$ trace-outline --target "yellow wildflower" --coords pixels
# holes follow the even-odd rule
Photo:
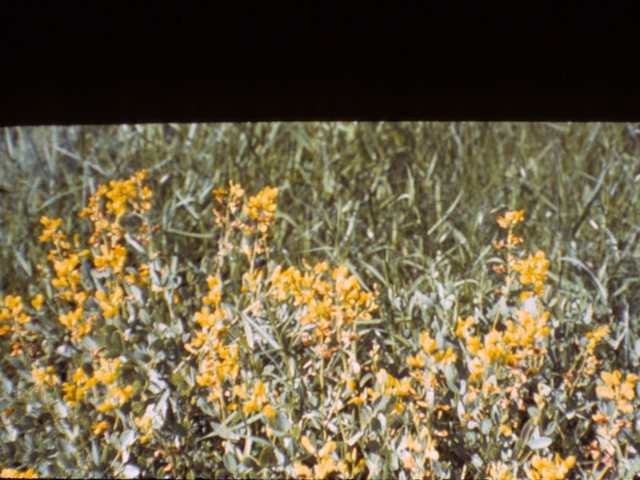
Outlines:
[[[301,477],[305,477],[312,478],[313,474],[310,468],[307,466],[299,463],[295,463],[293,466],[296,476]]]
[[[612,374],[611,374],[607,372],[602,372],[601,375],[601,379],[605,382],[611,385],[620,385],[620,379],[622,378],[622,374],[617,370]]]
[[[566,460],[562,460],[558,453],[556,455],[554,461],[534,455],[531,460],[531,465],[535,470],[526,468],[525,473],[530,480],[562,480],[575,463],[575,457],[569,456]]]
[[[112,409],[116,408],[116,406],[113,402],[113,400],[109,397],[100,405],[96,407],[97,410],[103,413]]]
[[[468,331],[472,324],[474,320],[473,316],[469,316],[464,322],[461,317],[458,318],[458,322],[456,330],[456,336],[463,338],[466,338],[468,335]]]
[[[300,440],[301,445],[310,453],[315,454],[316,450],[311,443],[311,442],[306,436],[302,436]]]
[[[449,347],[446,353],[442,352],[438,352],[434,355],[433,360],[438,363],[445,366],[453,364],[457,360],[457,356],[453,352],[453,348]]]
[[[318,453],[318,457],[325,457],[329,455],[336,447],[336,443],[333,441],[328,441],[322,448]]]
[[[315,477],[319,479],[324,479],[327,475],[335,470],[335,464],[332,458],[328,457],[323,457],[318,464],[315,465],[314,468]]]
[[[34,308],[38,310],[38,308],[39,310],[44,302],[44,297],[41,293],[37,294],[35,298],[31,303]]]
[[[439,460],[439,454],[436,448],[436,443],[435,439],[428,439],[427,443],[427,447],[425,451],[425,458],[437,461]]]
[[[497,221],[501,228],[507,228],[511,226],[515,225],[523,220],[525,211],[523,209],[519,211],[514,211],[506,212],[504,217],[497,217]]]
[[[436,343],[434,339],[431,338],[429,332],[423,332],[421,335],[421,345],[426,354],[430,354],[433,352],[436,347]]]
[[[263,407],[262,412],[266,417],[270,419],[274,418],[277,414],[276,410],[269,404],[267,404]]]
[[[412,439],[411,433],[410,435],[409,433],[405,439],[405,443],[408,449],[409,449],[417,453],[421,453],[423,449],[422,444],[421,444]]]
[[[93,430],[94,435],[98,435],[102,432],[107,429],[108,425],[107,421],[102,421],[102,422],[95,424],[94,423],[91,427]]]

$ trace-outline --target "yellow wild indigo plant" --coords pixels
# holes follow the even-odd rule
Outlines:
[[[18,478],[41,476],[186,477],[206,476],[312,478],[450,478],[533,479],[596,478],[621,474],[634,452],[620,449],[621,439],[634,430],[639,376],[603,366],[609,326],[600,326],[576,340],[567,369],[558,370],[559,353],[554,344],[560,319],[552,318],[548,274],[551,266],[544,252],[522,252],[523,238],[514,235],[525,211],[507,212],[496,220],[507,235],[493,245],[506,256],[492,270],[504,278],[491,306],[470,307],[461,300],[449,301],[445,291],[432,294],[445,300],[426,328],[414,329],[406,339],[392,333],[376,284],[370,289],[344,264],[301,260],[301,267],[279,264],[270,249],[278,211],[278,188],[267,187],[250,197],[237,182],[213,191],[212,227],[216,242],[211,264],[192,271],[182,264],[177,246],[171,255],[163,227],[153,221],[152,193],[143,170],[125,181],[100,186],[80,215],[93,223],[93,231],[85,246],[77,233],[70,241],[61,229],[64,220],[42,217],[42,241],[53,245],[47,256],[52,268],[43,289],[31,302],[10,295],[0,299],[0,338],[6,342],[7,362],[19,384],[1,377],[3,388],[20,390],[20,399],[0,409],[0,421],[10,440],[0,451],[0,476]],[[572,443],[572,431],[580,431],[582,445]]]

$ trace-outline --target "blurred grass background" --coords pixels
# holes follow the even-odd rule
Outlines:
[[[38,264],[46,264],[47,246],[39,242],[41,216],[64,219],[63,230],[89,237],[91,225],[76,216],[100,184],[129,177],[134,171],[147,168],[164,249],[184,258],[183,270],[204,275],[211,266],[216,246],[212,189],[226,187],[231,178],[253,195],[268,185],[279,188],[272,254],[277,263],[300,265],[300,260],[346,262],[370,288],[376,281],[381,288],[383,315],[394,316],[394,304],[405,301],[413,292],[434,288],[433,277],[440,270],[455,282],[475,282],[482,286],[493,273],[486,267],[494,251],[490,244],[500,233],[494,218],[506,210],[525,209],[526,219],[519,232],[530,251],[544,250],[551,263],[550,277],[561,299],[577,292],[590,294],[596,318],[611,314],[637,322],[640,287],[640,266],[636,240],[640,222],[640,150],[637,124],[589,123],[275,123],[241,124],[150,124],[146,125],[18,127],[6,128],[0,138],[0,186],[9,193],[0,194],[0,293],[34,296]],[[491,305],[490,289],[470,302],[484,308]]]

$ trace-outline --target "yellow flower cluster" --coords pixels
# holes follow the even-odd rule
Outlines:
[[[141,429],[145,433],[140,439],[140,444],[143,445],[150,440],[153,428],[153,418],[151,412],[147,411],[142,418],[138,417],[134,418],[134,421],[137,427]]]
[[[376,374],[376,378],[383,392],[388,395],[393,395],[406,396],[411,394],[415,395],[416,394],[415,390],[411,387],[410,382],[411,378],[406,378],[401,381],[395,378],[384,369],[380,369]]]
[[[19,336],[19,341],[11,340],[12,351],[10,356],[15,356],[24,353],[25,344],[24,341],[28,340],[30,344],[34,344],[32,353],[36,356],[39,352],[39,348],[35,344],[37,336],[35,332],[27,329],[24,325],[33,321],[32,317],[27,315],[23,311],[22,297],[7,295],[4,299],[0,298],[0,337],[6,335],[11,332]],[[10,322],[10,325],[4,324],[2,322]]]
[[[44,216],[40,220],[45,227],[45,229],[39,239],[43,243],[51,239],[53,243],[57,246],[64,242],[63,248],[68,249],[70,245],[64,241],[68,238],[63,234],[57,231],[57,230],[63,223],[62,219],[51,220]]]
[[[610,327],[608,326],[598,327],[595,332],[588,332],[586,335],[588,342],[585,348],[592,354],[595,348],[596,344],[600,341],[609,333]]]
[[[543,294],[544,284],[546,280],[546,273],[549,267],[549,263],[545,256],[545,252],[538,251],[533,258],[530,253],[528,259],[520,261],[513,261],[512,268],[517,272],[521,274],[520,281],[523,285],[534,284],[534,290],[540,298]]]
[[[348,472],[354,477],[366,464],[362,458],[357,465],[350,470],[347,464],[341,461],[337,465],[331,455],[337,447],[336,443],[331,440],[327,441],[321,449],[317,451],[307,436],[302,436],[300,442],[306,451],[314,455],[317,459],[317,463],[313,467],[313,471],[307,466],[296,462],[293,467],[295,472],[298,477],[302,477],[318,479],[323,479],[333,472],[337,469],[344,475],[349,477]],[[351,455],[348,453],[350,463],[355,463],[355,458],[356,452],[355,448]]]
[[[208,295],[203,298],[204,305],[200,312],[195,313],[195,318],[203,330],[196,332],[196,338],[183,346],[192,354],[197,354],[199,349],[204,346],[205,356],[200,365],[200,375],[196,375],[196,382],[201,386],[207,386],[211,388],[210,401],[221,401],[223,397],[222,385],[225,379],[229,378],[234,382],[239,372],[238,358],[239,352],[239,345],[225,346],[221,340],[222,336],[228,328],[221,323],[226,317],[226,312],[221,306],[221,282],[217,277],[209,276],[207,280],[209,289]],[[206,305],[212,305],[214,309],[213,314]]]
[[[45,232],[39,239],[45,241],[51,238],[57,248],[49,251],[48,260],[52,262],[57,275],[51,281],[52,286],[61,289],[57,294],[58,297],[70,303],[74,303],[77,307],[66,314],[59,315],[59,321],[71,331],[73,340],[78,340],[91,331],[91,321],[81,322],[84,312],[83,305],[91,297],[91,292],[82,291],[80,283],[80,272],[79,268],[80,258],[90,256],[90,251],[86,250],[76,253],[69,251],[71,245],[63,239],[67,238],[55,230],[62,224],[61,220],[51,220],[43,216],[40,221],[45,227]]]
[[[14,469],[7,468],[0,471],[0,478],[15,479],[31,479],[40,478],[35,474],[35,470],[31,468],[24,472],[19,472]]]
[[[122,275],[128,249],[117,243],[124,234],[119,225],[120,218],[127,212],[127,201],[131,204],[134,213],[141,213],[149,209],[152,205],[147,201],[153,193],[145,186],[140,189],[142,180],[146,177],[146,171],[136,172],[131,179],[124,182],[110,182],[111,190],[103,184],[90,199],[88,207],[79,213],[80,217],[89,216],[94,224],[95,230],[88,243],[99,249],[100,254],[95,255],[93,261],[98,272],[109,268],[117,277]],[[93,316],[83,321],[85,309],[84,304],[93,295],[92,291],[83,291],[80,281],[80,258],[93,255],[88,249],[76,252],[69,251],[71,247],[65,236],[57,231],[62,223],[60,219],[52,220],[43,216],[40,221],[46,227],[39,239],[44,242],[51,239],[57,248],[49,252],[48,260],[52,262],[57,276],[51,280],[52,285],[60,290],[56,296],[76,306],[69,311],[59,315],[59,321],[71,331],[73,341],[78,341],[91,331],[91,324],[98,319]],[[117,287],[110,294],[100,291],[94,294],[106,318],[115,316],[118,312],[118,307],[124,301],[122,288]],[[126,277],[127,282],[142,284],[147,283],[143,279],[149,275],[148,267],[142,265],[138,280],[132,274]],[[106,212],[102,210],[98,200],[103,197],[107,197]],[[105,233],[110,240],[101,244],[100,239]],[[37,299],[34,307],[39,308],[44,299]],[[77,249],[79,242],[77,234],[73,239]],[[109,221],[110,214],[116,215],[113,222]],[[114,285],[114,281],[106,282],[111,289]],[[146,242],[138,236],[137,241]],[[146,227],[140,230],[146,231]]]
[[[250,197],[244,210],[251,220],[258,222],[258,228],[260,232],[264,234],[272,223],[277,206],[274,201],[279,189],[267,187],[255,196]]]
[[[59,378],[55,374],[55,370],[52,366],[48,366],[46,369],[40,368],[35,368],[31,370],[31,374],[35,381],[35,386],[40,386],[46,384],[50,386],[56,386],[59,382]]]
[[[625,381],[621,383],[622,375],[620,371],[617,370],[612,373],[605,372],[601,372],[600,377],[605,384],[596,386],[596,393],[599,397],[611,400],[616,400],[617,409],[624,414],[629,414],[634,412],[633,406],[628,402],[635,398],[635,384],[640,378],[640,377],[634,374],[627,374]]]
[[[500,227],[505,229],[511,227],[524,220],[524,216],[525,210],[521,210],[519,211],[513,211],[505,213],[504,217],[497,217],[497,221]]]
[[[233,393],[240,399],[245,400],[242,411],[245,415],[249,415],[254,412],[261,411],[266,417],[270,419],[275,417],[277,413],[268,400],[269,388],[259,380],[253,387],[252,395],[247,397],[245,384],[234,386]],[[234,410],[238,407],[234,404],[232,404],[229,409]]]
[[[336,333],[341,332],[336,340],[346,345],[356,338],[354,332],[342,332],[342,328],[358,320],[371,320],[371,313],[379,307],[374,301],[374,292],[363,292],[355,275],[350,275],[347,267],[343,265],[333,270],[332,275],[334,282],[333,287],[319,277],[329,268],[327,262],[323,262],[307,268],[304,276],[295,266],[283,271],[279,265],[273,271],[268,295],[283,303],[292,297],[294,306],[303,308],[304,313],[300,317],[301,327],[311,324],[315,325],[313,336],[317,338],[320,344],[316,348],[317,352],[328,358],[336,350],[327,348]]]
[[[4,325],[0,326],[0,336],[5,336],[9,331],[17,332],[20,325],[31,322],[32,318],[24,313],[23,310],[22,298],[19,296],[14,296],[8,295],[2,300],[0,300],[0,307],[5,307],[0,310],[0,322],[12,320],[14,324],[12,326]]]
[[[419,438],[426,439],[426,448],[424,448],[422,443],[413,439],[410,433],[404,438],[404,445],[409,451],[405,452],[401,459],[405,468],[414,471],[425,464],[426,460],[431,460],[435,461],[439,460],[439,454],[436,448],[436,441],[429,436],[426,428],[424,426]],[[416,461],[416,454],[420,454],[418,461]]]
[[[508,466],[499,461],[494,463],[491,467],[489,471],[490,479],[493,480],[514,480],[514,478],[509,471]]]
[[[571,456],[568,457],[564,460],[562,460],[559,454],[556,454],[555,459],[556,460],[546,459],[534,454],[531,460],[532,469],[525,469],[525,472],[529,480],[563,480],[568,472],[573,466],[575,463],[575,457]]]
[[[110,181],[110,191],[105,184],[98,189],[95,195],[90,198],[88,207],[77,214],[81,217],[89,217],[94,224],[95,230],[89,242],[93,247],[100,244],[99,238],[104,232],[110,239],[110,245],[112,249],[125,234],[118,224],[120,220],[127,212],[127,202],[131,203],[133,213],[143,213],[151,208],[151,204],[148,200],[153,195],[148,187],[142,185],[142,181],[147,175],[146,171],[142,170],[126,181],[122,182]],[[107,196],[106,212],[102,210],[99,199]],[[114,221],[110,222],[108,218],[112,214],[116,215]]]
[[[65,393],[64,399],[68,405],[73,406],[79,400],[81,400],[89,389],[101,383],[106,386],[114,383],[117,379],[117,374],[120,364],[120,359],[116,359],[106,360],[99,357],[100,368],[96,369],[91,377],[88,378],[83,368],[78,368],[75,373],[72,379],[74,383],[63,383],[62,387]],[[108,387],[109,396],[102,403],[95,408],[103,413],[123,405],[129,399],[133,392],[133,388],[130,384],[123,389],[116,387]]]
[[[117,274],[121,273],[126,260],[127,249],[119,244],[110,249],[105,245],[100,245],[100,251],[103,255],[96,255],[94,259],[94,264],[98,272],[100,272],[109,267]]]
[[[464,321],[459,317],[456,333],[460,337],[465,338],[467,350],[476,357],[471,360],[470,365],[472,373],[469,378],[471,382],[481,376],[491,364],[502,362],[509,365],[515,365],[528,356],[547,353],[545,349],[539,350],[533,347],[534,340],[542,338],[550,333],[550,327],[545,325],[549,317],[549,312],[539,313],[535,322],[528,310],[517,310],[516,314],[520,325],[516,327],[511,319],[506,322],[507,328],[505,332],[500,332],[494,329],[484,336],[484,344],[479,337],[469,335],[468,330],[473,323],[473,317],[469,317]],[[515,351],[518,347],[522,350]]]

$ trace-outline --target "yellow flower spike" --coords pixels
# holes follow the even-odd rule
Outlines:
[[[318,275],[319,275],[324,272],[328,269],[328,262],[324,261],[324,262],[316,264],[313,269],[315,274]]]
[[[147,175],[147,171],[144,169],[137,172],[135,172],[134,176],[138,184],[144,179],[145,179]]]
[[[469,380],[473,381],[480,377],[485,371],[485,367],[482,363],[479,358],[473,358],[470,363],[469,367],[471,371],[471,375],[469,376]],[[472,403],[476,396],[476,393],[470,392],[467,397],[468,401]]]
[[[635,392],[633,383],[632,383],[627,380],[626,382],[621,385],[620,390],[620,395],[625,398],[629,400],[633,400],[635,397]]]
[[[501,228],[508,228],[511,226],[515,225],[523,220],[525,211],[521,210],[519,211],[511,211],[505,213],[504,217],[497,217],[497,221]]]
[[[569,456],[566,460],[562,460],[558,453],[556,454],[555,461],[543,458],[537,455],[534,455],[531,460],[531,465],[536,470],[525,469],[525,473],[530,480],[536,480],[540,479],[545,480],[562,480],[575,463],[575,457]]]
[[[85,382],[87,379],[85,372],[82,368],[78,368],[72,378],[73,382],[77,384],[81,384]]]
[[[349,472],[348,465],[345,463],[341,461],[339,462],[338,463],[337,468],[340,473],[346,477],[350,476],[349,475]]]
[[[69,312],[65,314],[59,316],[59,321],[68,328],[73,329],[77,323],[82,317],[83,313],[83,308],[79,307],[73,312]]]
[[[401,457],[402,463],[403,461],[403,466],[405,469],[413,471],[417,469],[417,461],[416,463],[414,456],[410,454],[412,453],[407,452]]]
[[[617,407],[620,412],[624,414],[629,414],[634,412],[634,409],[632,405],[628,403],[625,399],[620,399],[617,403]]]
[[[512,480],[513,478],[509,472],[507,466],[498,461],[491,467],[489,472],[491,480]]]
[[[251,399],[246,402],[245,403],[242,409],[243,413],[245,413],[245,415],[248,415],[254,412],[259,410],[259,406],[257,401],[255,399]]]

